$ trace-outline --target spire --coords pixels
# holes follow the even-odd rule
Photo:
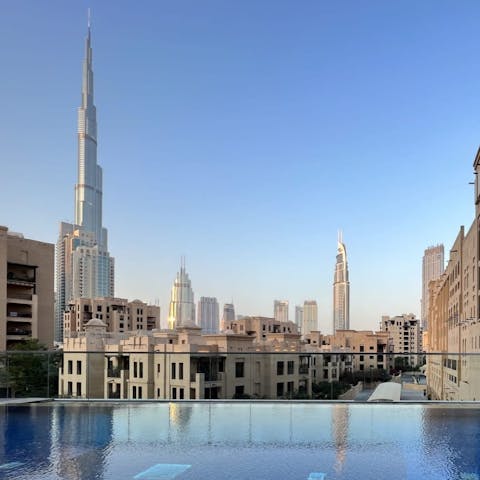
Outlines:
[[[87,34],[85,42],[85,57],[83,66],[82,89],[82,107],[86,108],[89,106],[93,105],[93,76],[92,59],[91,36],[91,14],[90,9],[88,9],[87,16]]]

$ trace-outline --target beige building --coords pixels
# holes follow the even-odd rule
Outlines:
[[[352,353],[351,360],[351,368],[353,372],[364,371],[368,372],[372,370],[385,370],[388,372],[392,366],[392,356],[393,348],[388,333],[384,332],[361,331],[351,330],[337,330],[335,335],[327,335],[324,342],[329,345],[333,351],[342,351]]]
[[[103,321],[107,326],[107,331],[120,333],[141,330],[151,330],[160,328],[160,306],[149,305],[139,300],[134,300],[130,302],[126,299],[106,297],[107,298],[78,298],[67,305],[64,315],[64,333],[65,337],[69,336],[73,333],[82,332],[87,322],[93,318],[97,318]]]
[[[25,239],[22,235],[9,232],[6,227],[0,226],[0,350],[9,349],[19,342],[31,339],[37,339],[49,348],[53,348],[54,330],[54,245],[29,239]]]
[[[419,354],[423,351],[422,342],[422,331],[420,325],[420,320],[416,318],[414,314],[410,313],[392,317],[387,316],[383,316],[380,325],[381,331],[388,332],[394,352],[397,358],[403,358],[404,364],[414,367],[423,364],[423,355]],[[397,354],[405,354],[400,356]]]
[[[86,323],[85,332],[79,332],[65,339],[63,364],[59,375],[59,395],[68,397],[142,399],[171,399],[238,398],[246,395],[258,398],[271,398],[288,397],[299,391],[310,394],[311,382],[310,354],[298,353],[298,335],[295,351],[288,350],[293,346],[293,339],[286,333],[272,333],[271,345],[259,345],[253,335],[229,333],[203,336],[199,327],[187,327],[164,331],[139,331],[135,333],[108,333],[106,324],[95,318]]]
[[[475,181],[475,218],[467,232],[462,225],[451,249],[447,266],[441,277],[429,284],[429,344],[427,360],[427,392],[430,398],[446,400],[480,400],[480,351],[479,288],[478,277],[479,247],[478,220],[480,213],[480,148],[474,161]]]

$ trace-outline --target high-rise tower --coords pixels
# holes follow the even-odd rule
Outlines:
[[[350,329],[350,314],[349,303],[350,287],[346,248],[341,233],[339,233],[337,248],[336,264],[334,277],[333,292],[333,335],[337,330]]]
[[[421,326],[423,330],[428,330],[429,300],[429,285],[430,281],[438,279],[444,271],[444,248],[443,243],[439,245],[430,247],[425,250],[422,265],[422,288],[421,311]]]
[[[195,312],[194,295],[189,277],[186,271],[184,261],[182,260],[180,271],[178,272],[172,288],[170,305],[169,309],[168,324],[168,329],[174,329],[178,327],[190,326],[195,326]]]
[[[214,334],[219,332],[219,307],[217,299],[214,297],[201,297],[198,303],[197,312],[197,323],[202,329],[202,334]]]
[[[55,339],[59,342],[63,342],[63,315],[66,304],[76,298],[114,297],[114,259],[109,255],[107,231],[102,225],[102,169],[97,163],[97,132],[96,111],[94,100],[91,36],[90,22],[89,20],[85,48],[85,55],[83,66],[81,104],[78,110],[78,174],[75,189],[75,224],[61,222],[56,251],[56,312]]]
[[[319,331],[318,324],[318,306],[316,300],[305,300],[303,308],[303,319],[301,331],[303,336],[310,333],[313,331]]]
[[[289,302],[286,300],[274,300],[274,317],[276,321],[281,322],[288,322],[289,320]]]

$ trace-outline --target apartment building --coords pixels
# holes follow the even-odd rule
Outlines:
[[[438,280],[430,283],[429,338],[429,355],[427,359],[427,392],[432,399],[453,400],[478,400],[480,396],[480,379],[478,375],[480,368],[480,323],[478,319],[478,278],[476,268],[476,251],[478,243],[478,233],[474,221],[467,233],[462,225],[450,251],[450,257],[444,273]]]
[[[9,232],[7,227],[0,226],[0,350],[5,350],[11,348],[19,342],[31,339],[36,339],[49,348],[53,348],[54,332],[54,244],[24,238],[23,235]]]
[[[296,323],[291,321],[280,321],[270,317],[254,316],[246,316],[239,319],[224,322],[225,327],[225,331],[229,331],[236,333],[251,335],[255,336],[257,342],[266,341],[268,334],[277,333],[281,333],[299,335],[298,327]]]
[[[420,354],[423,350],[422,343],[422,332],[420,324],[420,320],[415,317],[415,315],[410,313],[392,317],[387,316],[383,316],[380,325],[381,331],[388,332],[396,358],[403,359],[401,362],[397,361],[397,365],[405,367],[409,366],[414,367],[423,363],[423,355]]]
[[[141,330],[151,330],[160,328],[160,306],[150,305],[139,300],[128,301],[127,299],[108,297],[103,297],[99,298],[78,298],[68,303],[64,316],[64,327],[63,329],[65,338],[76,332],[82,332],[87,324],[93,317],[102,320],[107,326],[107,331],[120,333]]]
[[[325,336],[324,343],[330,346],[331,350],[335,352],[340,352],[351,353],[351,368],[353,372],[362,371],[368,372],[372,370],[385,370],[389,371],[393,366],[393,359],[392,355],[393,349],[389,334],[385,332],[362,331],[350,330],[337,330],[334,335],[329,335]]]
[[[65,339],[63,363],[59,377],[59,396],[93,398],[172,399],[232,398],[247,396],[277,398],[292,395],[299,390],[310,394],[311,380],[310,354],[298,353],[299,345],[293,350],[289,334],[275,333],[271,345],[259,345],[253,335],[232,333],[209,335],[201,335],[201,329],[195,326],[181,327],[174,331],[142,331],[119,334],[107,332],[107,326],[101,319],[95,318],[85,324],[85,330]],[[288,348],[281,352],[282,342]]]

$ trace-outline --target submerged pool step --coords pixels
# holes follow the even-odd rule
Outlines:
[[[136,480],[171,480],[182,473],[189,469],[192,465],[182,464],[157,464],[153,466],[142,472],[141,472],[133,477]]]
[[[307,480],[326,480],[326,475],[325,473],[317,472],[311,472]]]

